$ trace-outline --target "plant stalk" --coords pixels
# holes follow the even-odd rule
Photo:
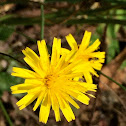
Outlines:
[[[8,122],[9,126],[13,126],[13,124],[6,110],[6,109],[3,104],[0,98],[0,108],[2,109],[3,113],[6,118]]]
[[[126,91],[126,87],[122,85],[116,81],[114,80],[110,77],[100,71],[98,71],[99,73],[100,74],[107,78],[119,86]]]
[[[45,39],[44,38],[44,6],[45,5],[41,4],[41,40]]]

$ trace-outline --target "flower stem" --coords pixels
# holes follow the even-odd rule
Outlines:
[[[10,55],[0,52],[0,55],[6,56],[18,62],[23,66],[28,67],[26,68],[31,69],[28,65],[17,59]]]
[[[6,118],[10,126],[13,126],[13,124],[5,108],[0,98],[0,106],[2,110],[4,115]]]
[[[19,60],[10,55],[0,52],[0,55],[6,56],[12,59],[17,61],[24,66],[25,66],[25,64]]]
[[[110,77],[100,71],[98,71],[99,73],[100,74],[112,81],[119,86],[126,91],[126,87],[117,82]]]
[[[44,38],[44,6],[45,5],[41,4],[41,40],[45,39]]]

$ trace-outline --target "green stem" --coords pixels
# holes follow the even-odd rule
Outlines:
[[[98,71],[99,73],[100,74],[112,81],[119,86],[126,91],[126,87],[117,82],[110,77],[106,75],[100,71]]]
[[[6,56],[18,62],[22,65],[25,66],[25,64],[19,60],[10,55],[0,52],[0,55]]]
[[[41,40],[45,39],[44,38],[44,5],[41,4]]]
[[[13,124],[5,108],[0,98],[0,106],[2,110],[4,115],[6,118],[10,126],[13,126]]]

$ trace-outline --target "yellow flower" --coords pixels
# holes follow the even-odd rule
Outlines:
[[[18,105],[20,110],[21,110],[26,107],[36,99],[37,99],[33,109],[35,111],[38,107],[40,105],[39,121],[44,123],[48,123],[47,122],[49,116],[51,105],[54,112],[56,121],[60,121],[60,109],[68,122],[75,119],[75,117],[71,108],[70,105],[71,104],[78,109],[79,107],[75,100],[77,100],[87,105],[89,104],[90,97],[89,99],[88,95],[93,96],[86,91],[96,91],[97,86],[95,84],[91,84],[79,81],[73,80],[73,78],[82,76],[81,72],[76,70],[76,71],[72,70],[82,61],[78,61],[70,63],[71,58],[70,58],[66,61],[65,62],[66,56],[65,52],[61,57],[61,40],[56,38],[54,38],[52,50],[51,60],[48,53],[45,41],[43,39],[40,43],[40,41],[38,41],[38,46],[40,57],[32,50],[31,49],[27,47],[26,49],[22,51],[25,56],[24,61],[35,71],[27,70],[28,69],[18,68],[14,67],[13,70],[12,75],[18,77],[25,78],[25,82],[23,84],[19,84],[11,87],[12,92],[13,94],[22,93],[27,93],[22,99],[17,102],[17,106]],[[71,56],[71,53],[67,54]]]
[[[97,70],[101,70],[102,66],[102,62],[103,64],[105,59],[105,52],[99,52],[101,51],[96,52],[97,48],[98,49],[101,42],[97,39],[90,47],[89,45],[91,36],[91,32],[85,31],[85,33],[82,40],[81,44],[78,47],[77,43],[72,35],[70,33],[67,37],[66,35],[66,39],[71,48],[71,51],[70,51],[66,49],[62,48],[62,54],[71,54],[72,59],[71,60],[70,62],[74,62],[81,59],[82,61],[82,63],[73,68],[76,72],[77,69],[78,72],[82,72],[84,76],[86,81],[89,83],[93,83],[92,79],[92,75],[94,75],[98,77],[98,75],[96,71],[95,72],[95,68]],[[68,56],[67,55],[66,60],[70,57]]]

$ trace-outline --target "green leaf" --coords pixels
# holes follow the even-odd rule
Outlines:
[[[2,21],[0,17],[0,26],[2,25],[6,25],[10,26],[15,25],[24,25],[26,26],[36,24],[40,24],[41,18],[39,17],[31,17],[33,18],[29,17],[31,18],[23,17],[19,17],[15,15],[6,16],[8,15],[5,16],[7,17],[1,17],[3,18]],[[109,18],[107,19],[103,18],[99,18],[101,19],[95,17],[94,19],[83,19],[85,18],[77,19],[78,18],[72,19],[67,21],[66,24],[70,25],[77,24],[85,24],[83,23],[92,24],[98,24],[102,23],[106,24],[110,23],[108,24],[117,24],[126,25],[126,20],[121,20]],[[52,25],[59,23],[68,17],[72,12],[69,11],[69,14],[62,11],[58,12],[56,12],[48,14],[45,15],[45,21],[46,19],[45,23],[46,25],[50,25],[54,24]],[[59,15],[61,16],[58,16]],[[57,20],[54,20],[55,19]]]
[[[70,25],[77,24],[81,24],[85,23],[90,24],[97,24],[101,23],[110,24],[119,24],[126,25],[126,20],[122,20],[112,19],[87,19],[81,18],[83,19],[72,19],[66,22],[66,24],[72,24]]]
[[[91,42],[90,40],[89,46],[93,44],[99,37],[99,35],[95,32],[91,37]]]
[[[0,22],[5,20],[9,20],[8,19],[16,16],[12,14],[8,14],[8,15],[1,16],[0,18]]]
[[[5,40],[13,33],[15,29],[14,26],[7,26],[3,25],[1,26],[0,24],[0,40]]]
[[[98,38],[100,40],[102,36],[103,32],[103,30],[105,26],[104,24],[100,24],[97,28],[95,33],[93,35],[92,33],[91,40],[90,45],[92,45]]]
[[[126,60],[124,60],[120,67],[120,69],[122,69],[126,68]]]
[[[117,39],[117,33],[120,26],[118,25],[114,25],[110,24],[108,25],[107,34],[108,47],[107,56],[107,63],[109,63],[116,55],[117,52],[118,54],[120,50],[119,46],[119,43]]]
[[[13,85],[20,83],[24,82],[23,81],[23,79],[11,76],[11,75],[5,72],[0,72],[0,93],[2,96],[3,91],[10,91],[10,87]]]
[[[116,9],[116,14],[118,19],[122,20],[126,20],[126,10],[122,9],[118,9],[117,11]]]

